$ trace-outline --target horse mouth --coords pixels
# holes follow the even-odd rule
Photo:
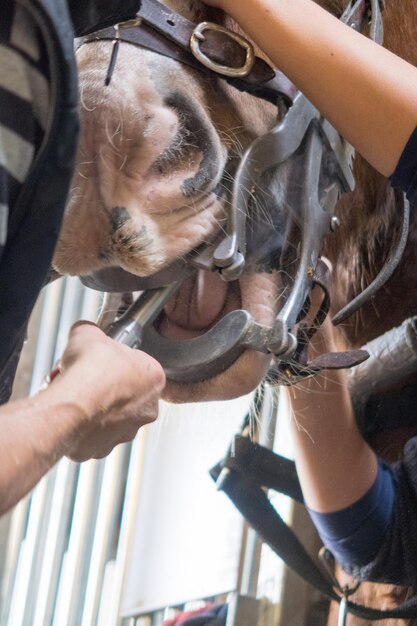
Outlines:
[[[158,330],[162,336],[174,340],[185,340],[200,336],[210,330],[223,317],[231,311],[241,307],[241,294],[239,282],[227,283],[222,280],[217,273],[200,270],[185,280],[176,294],[166,305],[157,322]]]
[[[204,272],[188,280],[166,306],[155,323],[157,330],[161,336],[173,342],[186,342],[202,336],[215,327],[223,317],[235,310],[242,309],[246,310],[256,322],[269,327],[273,325],[276,316],[278,279],[276,274],[243,274],[239,280],[225,284],[217,274]],[[228,400],[251,392],[267,374],[271,360],[270,355],[251,349],[246,349],[230,364],[219,364],[218,370],[213,373],[201,372],[201,377],[190,381],[185,377],[182,382],[167,375],[167,385],[162,396],[165,400],[176,403],[221,400]],[[214,354],[223,348],[224,337],[216,337],[215,331],[210,340]],[[209,358],[211,350],[207,348]]]

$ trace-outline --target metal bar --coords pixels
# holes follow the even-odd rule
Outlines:
[[[30,395],[36,393],[41,385],[46,374],[52,366],[56,345],[56,335],[59,323],[62,306],[62,300],[65,289],[65,280],[60,280],[51,284],[46,291],[44,303],[42,309],[41,321],[39,329],[38,341],[35,359],[33,369]]]
[[[67,523],[72,504],[77,474],[77,466],[64,458],[58,465],[51,506],[51,512],[47,532],[47,536],[41,568],[36,604],[34,610],[33,626],[43,626],[51,623],[53,613],[55,597],[63,554],[67,539]]]
[[[105,568],[102,593],[97,622],[97,626],[115,626],[109,622],[109,616],[111,613],[113,598],[112,590],[114,583],[116,565],[114,560],[107,563]]]
[[[10,607],[16,575],[17,566],[27,524],[28,510],[29,503],[27,498],[19,503],[13,512],[9,531],[7,539],[7,550],[4,569],[2,579],[2,595],[0,624],[5,624],[10,610]]]
[[[245,596],[256,597],[258,584],[259,570],[261,560],[262,540],[259,536],[251,527],[246,528],[246,539],[244,547],[244,553],[241,571],[241,579],[239,587],[239,592]],[[274,441],[278,408],[279,391],[272,387],[264,387],[262,401],[260,416],[255,416],[254,419],[258,419],[259,444],[272,449]]]
[[[30,600],[30,587],[32,583],[36,584],[32,577],[32,572],[39,546],[42,542],[43,537],[42,528],[45,512],[45,505],[49,496],[49,491],[47,481],[42,480],[38,485],[31,499],[27,533],[22,543],[22,548],[20,552],[16,570],[16,574],[7,625],[10,626],[24,626],[24,617],[27,604]]]
[[[97,508],[97,490],[98,474],[102,467],[102,462],[89,461],[82,464],[80,468],[67,552],[66,552],[59,582],[58,594],[53,624],[55,626],[77,626],[79,622],[84,595],[82,591],[85,587],[86,569],[91,552],[91,543]]]
[[[80,313],[83,307],[83,289],[78,279],[74,277],[69,277],[65,279],[65,289],[63,295],[61,313],[56,334],[54,361],[55,362],[61,357],[67,343],[69,330],[74,322],[79,319]]]
[[[126,447],[118,446],[106,460],[103,478],[100,489],[100,498],[94,536],[94,540],[89,567],[89,571],[85,594],[85,601],[81,625],[90,626],[96,623],[100,598],[103,589],[105,569],[114,535],[114,529],[120,515],[120,493],[123,480],[123,472],[126,466],[125,458],[128,451]],[[108,595],[103,593],[103,599]]]
[[[139,498],[140,494],[144,454],[147,436],[147,429],[142,429],[132,444],[128,444],[131,450],[127,478],[123,510],[120,527],[120,533],[116,557],[115,571],[112,592],[112,600],[108,616],[108,626],[120,626],[122,622],[122,616],[120,615],[122,594],[124,587],[127,570],[127,563],[130,555],[133,539]]]

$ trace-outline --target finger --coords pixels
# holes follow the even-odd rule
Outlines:
[[[166,376],[161,364],[148,354],[142,351],[132,349],[125,346],[122,346],[126,354],[131,361],[136,373],[136,390],[135,397],[140,396],[145,403],[151,398],[159,397],[166,384]]]
[[[158,404],[155,400],[145,404],[139,403],[136,407],[132,404],[128,409],[104,415],[101,422],[90,429],[89,433],[79,439],[67,453],[68,457],[77,462],[82,462],[92,458],[102,458],[108,454],[117,445],[121,443],[125,443],[133,440],[141,426],[153,422],[156,418],[158,414]]]
[[[72,325],[69,332],[69,338],[86,335],[91,336],[106,336],[103,332],[97,325],[90,321],[84,320],[79,320]]]
[[[148,424],[153,422],[157,419],[159,412],[159,403],[157,399],[152,399],[147,402],[140,402],[135,406],[133,406],[129,409],[133,418],[132,426],[136,426],[138,428],[143,425]]]

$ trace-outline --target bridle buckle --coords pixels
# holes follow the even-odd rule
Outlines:
[[[190,47],[193,55],[200,63],[212,71],[225,76],[238,78],[247,76],[253,68],[255,61],[255,53],[252,44],[240,35],[223,27],[211,22],[202,22],[197,25],[192,34],[190,40]],[[231,39],[237,42],[246,52],[246,57],[244,65],[237,68],[224,65],[217,63],[208,57],[201,49],[201,42],[205,40],[204,32],[209,30],[222,33],[226,35]]]

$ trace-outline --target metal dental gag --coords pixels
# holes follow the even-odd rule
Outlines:
[[[217,244],[206,245],[183,260],[147,278],[137,277],[118,268],[105,269],[81,279],[87,286],[106,291],[108,284],[117,285],[117,291],[140,291],[144,292],[108,330],[110,335],[131,346],[140,347],[158,360],[164,368],[169,379],[178,382],[197,382],[212,377],[230,366],[246,348],[273,355],[282,363],[291,361],[297,349],[297,338],[293,331],[311,289],[324,238],[335,225],[334,208],[340,194],[354,189],[354,181],[351,170],[351,149],[303,95],[298,93],[286,115],[270,132],[254,141],[243,156],[235,177],[225,236]],[[293,206],[293,200],[297,200],[297,219],[302,233],[298,248],[298,266],[293,284],[288,288],[288,296],[272,327],[259,325],[246,310],[232,311],[201,337],[179,341],[164,338],[152,324],[168,300],[180,286],[183,280],[199,269],[218,272],[225,281],[236,280],[244,270],[246,251],[246,224],[253,197],[260,198],[264,192],[261,185],[263,174],[290,161],[290,179],[288,189],[297,189],[297,197],[284,202],[283,206]],[[300,157],[299,148],[303,143],[304,148]],[[297,154],[297,164],[291,167]],[[303,179],[299,178],[299,171],[303,172]]]

